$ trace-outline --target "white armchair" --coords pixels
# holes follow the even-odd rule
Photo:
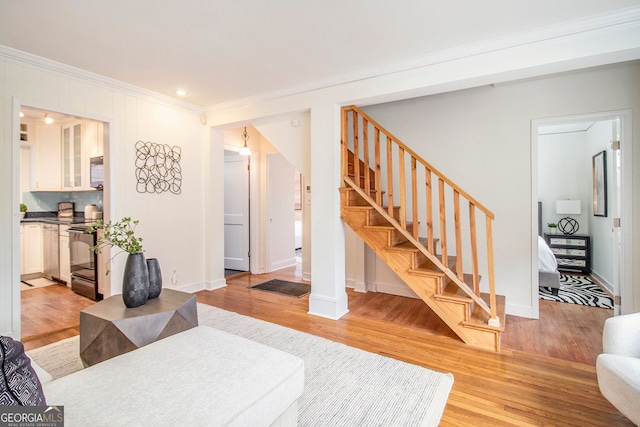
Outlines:
[[[599,387],[602,394],[623,414],[637,425],[640,425],[640,312],[610,318],[605,321],[603,332],[603,353],[597,357],[596,368]]]

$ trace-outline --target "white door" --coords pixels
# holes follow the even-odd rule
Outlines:
[[[242,271],[250,271],[249,256],[249,157],[241,156],[234,152],[225,151],[224,174],[225,183],[224,198],[224,231],[225,253],[225,269],[230,269]]]
[[[294,167],[280,154],[268,154],[267,159],[268,222],[267,265],[268,272],[295,265],[295,236]]]

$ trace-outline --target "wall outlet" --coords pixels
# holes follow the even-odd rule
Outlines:
[[[177,273],[177,269],[174,268],[172,271],[171,283],[173,284],[177,284],[178,282]]]

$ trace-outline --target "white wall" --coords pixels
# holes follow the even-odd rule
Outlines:
[[[556,201],[565,199],[580,200],[582,212],[580,215],[571,215],[579,224],[578,234],[589,234],[589,224],[588,219],[589,209],[589,191],[591,187],[591,174],[590,163],[591,157],[587,155],[586,132],[581,132],[547,135],[540,135],[538,139],[538,200],[542,202],[542,226],[543,232],[549,232],[548,223],[556,223],[566,215],[556,214]]]
[[[82,116],[111,123],[110,142],[107,146],[111,181],[105,190],[105,214],[107,218],[118,219],[128,215],[140,221],[137,232],[142,238],[147,257],[159,258],[165,286],[178,287],[204,286],[207,279],[205,275],[204,235],[201,228],[205,218],[204,193],[204,173],[208,158],[204,155],[208,141],[206,129],[199,121],[199,111],[124,85],[74,70],[59,70],[60,66],[45,67],[0,55],[0,143],[3,154],[0,159],[0,191],[2,201],[0,207],[0,333],[20,336],[19,272],[18,183],[19,178],[18,111],[21,104]],[[182,193],[177,195],[171,193],[153,194],[136,192],[135,175],[135,143],[139,140],[181,147]],[[121,254],[115,260],[107,280],[111,281],[111,293],[120,293],[125,257]],[[170,285],[171,271],[174,267],[178,273],[178,285]]]

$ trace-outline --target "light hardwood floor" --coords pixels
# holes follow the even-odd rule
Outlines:
[[[349,312],[337,321],[308,315],[308,296],[295,298],[249,289],[249,286],[274,278],[299,281],[300,268],[282,270],[273,274],[242,277],[229,281],[227,287],[213,291],[197,292],[197,301],[320,336],[355,347],[454,375],[454,383],[440,426],[532,426],[536,425],[579,426],[633,426],[600,395],[595,374],[595,358],[601,350],[601,332],[603,320],[611,315],[611,311],[543,301],[540,302],[541,320],[532,320],[508,316],[502,351],[498,353],[470,348],[464,344],[419,300],[377,293],[358,293],[348,289]],[[25,336],[25,347],[36,347],[61,338],[52,331],[32,338]],[[23,330],[29,330],[28,322],[36,322],[26,314],[23,318]],[[77,334],[73,327],[61,332]],[[29,298],[28,303],[38,298]]]

